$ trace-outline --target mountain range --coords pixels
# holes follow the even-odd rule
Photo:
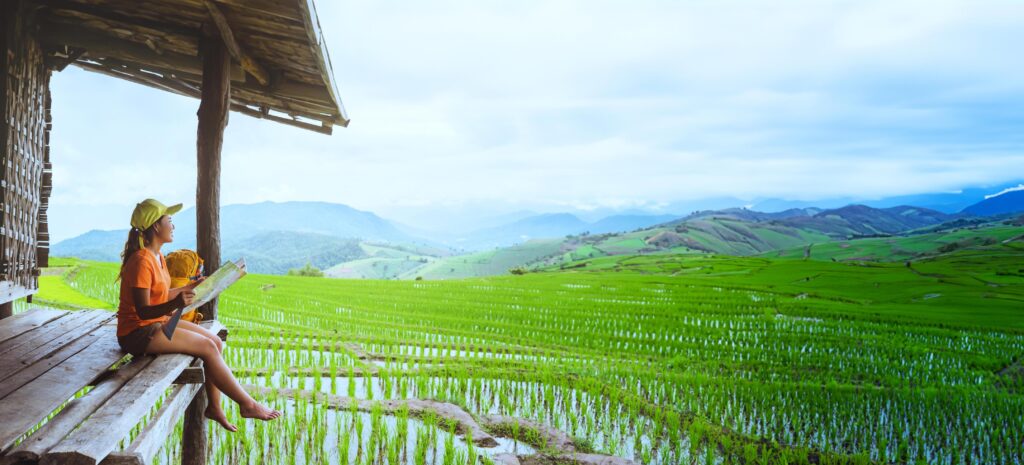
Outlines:
[[[880,208],[858,203],[829,209],[811,206],[797,207],[770,212],[738,207],[696,211],[686,215],[616,214],[587,222],[570,213],[530,214],[524,211],[500,217],[505,223],[466,232],[434,232],[399,223],[341,204],[322,202],[268,202],[222,206],[221,213],[222,256],[225,260],[245,256],[252,272],[281,273],[308,263],[323,269],[333,268],[340,275],[349,275],[354,270],[374,270],[355,275],[389,277],[382,269],[409,276],[428,263],[439,270],[443,262],[476,255],[487,256],[489,251],[511,247],[529,251],[530,260],[543,260],[546,255],[526,244],[559,244],[558,251],[575,250],[571,243],[581,237],[609,239],[643,237],[634,249],[683,247],[692,250],[744,255],[816,241],[895,234],[974,216],[992,216],[1024,211],[1024,188],[1008,186],[994,194],[978,194],[982,199],[953,214],[917,206],[902,205]],[[117,262],[128,232],[124,230],[94,230],[52,245],[51,255]],[[191,208],[174,215],[175,241],[166,249],[195,248],[195,211]],[[361,263],[359,267],[341,266],[349,262]],[[378,259],[390,261],[376,269]],[[458,267],[447,267],[450,274]]]

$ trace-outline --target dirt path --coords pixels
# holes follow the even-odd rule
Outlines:
[[[415,399],[401,400],[379,400],[357,399],[307,390],[287,388],[270,388],[248,384],[242,384],[243,388],[251,394],[259,393],[265,396],[276,390],[280,396],[287,397],[301,396],[299,397],[310,398],[315,395],[320,401],[337,410],[347,410],[353,401],[357,402],[359,411],[370,412],[374,403],[380,402],[385,413],[395,415],[402,404],[408,404],[410,415],[420,417],[429,410],[434,411],[438,416],[457,423],[456,431],[463,435],[468,431],[472,432],[473,442],[482,447],[493,447],[498,445],[497,441],[480,426],[472,416],[455,404]]]

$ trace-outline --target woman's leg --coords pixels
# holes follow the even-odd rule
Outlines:
[[[208,379],[204,384],[207,393],[208,401],[208,405],[204,413],[206,417],[219,423],[227,429],[231,431],[236,431],[236,427],[232,424],[228,422],[227,418],[221,407],[221,394],[219,389]],[[223,353],[223,341],[216,335],[207,329],[197,324],[183,320],[179,320],[177,327],[197,333],[209,339],[215,343],[220,353]]]
[[[281,412],[262,405],[255,401],[239,384],[224,361],[215,343],[202,335],[185,329],[176,328],[170,340],[161,331],[157,331],[149,343],[146,352],[155,354],[164,353],[183,353],[203,358],[205,371],[210,380],[225,394],[239,404],[241,416],[247,418],[256,418],[266,420],[277,418]]]

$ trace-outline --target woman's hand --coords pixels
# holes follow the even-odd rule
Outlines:
[[[206,279],[206,276],[200,276],[199,278],[194,281],[189,282],[186,286],[183,286],[189,290],[193,289]]]
[[[195,293],[191,288],[186,288],[181,291],[176,298],[178,300],[181,307],[185,307],[192,304],[194,299]]]

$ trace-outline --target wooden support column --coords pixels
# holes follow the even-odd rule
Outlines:
[[[227,124],[230,104],[230,82],[229,77],[230,55],[223,41],[214,29],[208,28],[201,43],[201,49],[204,72],[202,77],[200,106],[198,112],[197,151],[197,186],[196,203],[197,225],[197,252],[204,260],[204,269],[207,276],[213,273],[222,262],[219,214],[220,208],[220,187],[221,153],[224,130]],[[217,319],[217,298],[200,309],[205,319]]]
[[[219,213],[220,207],[220,184],[221,151],[224,131],[227,124],[230,98],[230,55],[223,41],[214,28],[206,27],[200,45],[203,69],[201,89],[201,100],[198,112],[197,149],[197,185],[196,198],[197,252],[204,260],[205,275],[209,275],[216,270],[221,262]],[[205,465],[207,461],[207,422],[203,414],[207,405],[207,396],[204,388],[196,394],[186,410],[183,422],[182,453],[182,465]],[[217,299],[200,308],[206,319],[217,319]]]

